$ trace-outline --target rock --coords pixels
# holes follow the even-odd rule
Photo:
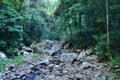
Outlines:
[[[48,65],[50,63],[49,60],[50,59],[45,59],[41,61],[39,61],[39,65]]]
[[[30,69],[34,69],[35,67],[35,66],[31,64],[32,65],[28,65],[27,68]]]
[[[81,59],[85,58],[86,55],[84,50],[81,52],[80,53],[77,59],[77,60],[81,60]]]
[[[44,80],[55,80],[55,76],[54,75],[51,75],[47,76],[48,77]]]
[[[63,74],[67,74],[69,72],[67,70],[63,70],[62,72]]]
[[[20,52],[19,50],[17,54],[18,56],[21,55],[27,55],[32,54],[26,51],[22,50]]]
[[[10,71],[14,69],[15,67],[15,65],[13,64],[9,64],[6,66],[6,70],[10,70]]]
[[[56,76],[56,80],[70,80],[65,76]]]
[[[91,80],[107,80],[105,78],[101,77],[92,77]],[[109,78],[109,80],[110,80],[110,79]]]
[[[42,79],[40,75],[36,75],[34,79],[35,80],[45,80],[43,79]]]
[[[32,71],[33,70],[29,69],[27,70],[26,71],[27,76],[28,75],[32,73]]]
[[[56,70],[57,70],[61,67],[59,65],[55,65],[53,69]]]
[[[62,49],[62,45],[63,44],[55,43],[53,44],[51,49],[49,49],[43,50],[46,52],[50,55],[53,55],[60,51],[61,47]]]
[[[21,76],[25,75],[25,71],[20,71],[22,72],[19,72],[20,77]]]
[[[52,64],[48,65],[48,68],[51,73],[53,70],[53,68],[55,64]]]
[[[24,45],[22,49],[27,52],[32,53],[34,51],[30,48],[25,46]]]
[[[82,51],[79,49],[75,51],[78,53],[80,53]]]
[[[7,58],[7,56],[5,55],[6,54],[0,51],[0,60],[6,60]]]
[[[73,60],[77,58],[77,54],[75,53],[62,53],[61,56],[60,61],[66,63],[70,63],[70,65],[73,61]]]
[[[3,78],[3,74],[1,72],[0,74],[0,80],[5,80]]]
[[[98,71],[95,73],[95,77],[100,77],[102,73],[100,72],[102,71]]]
[[[51,49],[56,51],[57,52],[61,49],[62,45],[63,44],[55,43],[52,47]]]
[[[49,55],[53,55],[56,51],[54,50],[45,50],[43,51],[49,54]]]
[[[81,66],[81,68],[85,69],[88,68],[93,68],[94,66],[94,65],[88,62],[83,62]]]
[[[86,59],[86,60],[91,61],[97,61],[98,57],[97,55],[89,55],[91,56],[87,56]]]
[[[60,41],[61,47],[64,48],[64,46],[69,42],[67,41]]]
[[[93,52],[94,51],[90,48],[85,51],[85,52],[87,55],[91,55]]]
[[[77,73],[75,74],[75,78],[77,78],[77,80],[81,80],[84,76],[83,74]]]
[[[23,55],[29,55],[30,53],[26,51],[23,51]]]
[[[52,59],[51,58],[50,63],[58,65],[62,62],[58,59]]]
[[[26,80],[27,77],[25,75],[21,77],[22,80]]]
[[[70,48],[69,47],[69,43],[66,43],[63,48],[66,49]]]

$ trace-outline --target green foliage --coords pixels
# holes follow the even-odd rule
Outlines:
[[[108,59],[108,55],[106,54],[107,52],[107,47],[106,49],[107,45],[106,40],[106,35],[98,36],[93,35],[95,36],[93,36],[94,38],[97,42],[94,48],[94,49],[97,53],[99,57],[99,60],[103,60],[103,61],[107,59]]]
[[[98,0],[100,1],[92,0],[61,0],[61,3],[55,13],[55,17],[56,19],[54,25],[55,23],[56,28],[54,27],[52,27],[56,29],[55,31],[53,28],[54,33],[55,34],[53,35],[58,37],[58,39],[63,39],[67,40],[71,43],[73,43],[73,46],[76,47],[85,48],[96,45],[95,48],[96,51],[100,51],[99,54],[104,56],[105,59],[108,55],[106,55],[107,51],[106,50],[106,41],[107,41],[105,36],[104,36],[106,33],[106,20],[105,0]],[[117,0],[116,1],[110,0],[109,3],[109,13],[110,21],[109,25],[110,29],[110,40],[111,52],[115,54],[115,53],[119,52],[120,48],[118,44],[117,46],[117,42],[119,44],[120,41],[118,40],[119,36],[119,20],[119,14],[120,12],[118,8],[120,7],[118,4],[119,4],[119,1]],[[101,37],[99,36],[94,38],[93,35],[101,35]]]
[[[29,6],[25,5],[23,6],[26,6],[26,11],[25,9],[23,13],[24,15],[24,19],[23,24],[24,28],[23,26],[24,32],[24,36],[23,34],[24,39],[24,43],[25,45],[29,45],[34,41],[38,42],[42,39],[43,39],[47,38],[49,33],[50,33],[50,26],[51,26],[53,22],[53,18],[50,14],[49,15],[50,11],[47,11],[49,7],[50,3],[48,6],[47,4],[49,3],[45,1],[47,0],[40,1],[42,0],[37,0],[39,1],[31,1],[31,3],[27,2],[24,3],[29,4]]]
[[[65,40],[67,40],[71,43],[73,47],[86,48],[91,46],[95,46],[95,50],[101,55],[106,57],[106,37],[103,35],[106,34],[106,25],[105,4],[105,0],[98,0],[100,1],[92,0],[0,0],[0,35],[6,35],[4,36],[0,36],[0,48],[3,52],[7,52],[7,55],[14,55],[17,51],[23,44],[23,43],[28,46],[34,41],[38,41],[38,42],[42,39]],[[120,34],[119,30],[120,21],[119,17],[120,12],[119,9],[120,5],[118,0],[109,0],[109,6],[110,28],[110,41],[111,51],[112,53],[116,53],[120,51],[119,40]],[[94,37],[96,38],[91,37],[94,35],[102,35],[99,37]]]
[[[120,35],[120,28],[116,28],[118,29],[114,29],[110,31],[110,41],[111,51],[114,56],[117,55],[118,56],[119,55],[120,56],[119,54],[120,50],[120,44],[119,46],[120,42],[120,39],[119,41]],[[118,54],[115,54],[116,53]]]
[[[4,4],[0,4],[1,8],[0,6],[0,50],[1,50],[7,53],[6,55],[11,56],[13,56],[15,54],[15,50],[22,47],[23,43],[22,45],[23,38],[22,37],[23,29],[21,25],[21,22],[23,18],[22,17],[19,13],[8,4],[6,3],[2,3]]]
[[[98,52],[99,58],[102,60],[106,59],[108,56],[106,53],[107,53],[107,50],[106,45],[107,47],[106,39],[106,35],[99,36],[95,36],[94,34],[93,38],[95,39],[96,43],[95,47],[94,48],[95,51]],[[112,56],[119,56],[120,47],[119,43],[120,45],[120,43],[119,39],[120,35],[119,29],[113,29],[115,30],[111,30],[110,33],[110,44],[111,48],[110,46],[111,50]]]
[[[111,61],[110,66],[111,71],[115,73],[120,77],[120,57],[116,57],[118,58],[115,58]]]
[[[38,60],[42,58],[42,56],[41,55],[37,53],[32,53],[35,55],[27,55],[23,56],[23,55],[10,58],[11,59],[4,60],[0,60],[0,72],[4,71],[6,67],[6,65],[11,64],[13,64],[18,65],[23,64],[25,59],[31,57],[36,59],[34,60]]]
[[[0,60],[0,72],[4,71],[6,67],[6,65],[11,64],[13,64],[18,65],[23,63],[24,62],[23,58],[24,59],[28,56],[19,56],[6,60]]]
[[[0,3],[0,35],[0,50],[6,53],[8,57],[9,56],[13,56],[17,53],[18,49],[20,49],[23,45],[24,44],[28,46],[34,41],[41,41],[39,40],[47,38],[50,32],[50,27],[51,27],[53,23],[53,19],[54,17],[52,15],[54,11],[56,8],[53,11],[52,8],[51,8],[53,4],[54,3],[50,4],[46,1],[48,0],[42,0],[35,1],[29,0],[23,1],[25,0],[1,0]],[[58,4],[56,4],[55,7],[57,7]],[[47,5],[48,4],[50,5]],[[6,36],[3,36],[4,35]]]

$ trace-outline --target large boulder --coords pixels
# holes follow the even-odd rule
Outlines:
[[[78,60],[80,60],[86,57],[86,54],[84,50],[81,52],[80,53],[77,59]]]
[[[17,53],[18,57],[20,55],[28,55],[32,54],[26,51],[22,50]]]
[[[7,58],[7,56],[5,55],[6,54],[0,51],[0,60],[6,60]]]
[[[44,51],[50,55],[53,55],[58,52],[59,52],[62,46],[63,45],[61,45],[57,43],[55,43],[50,50],[48,49],[47,49]]]
[[[96,66],[88,62],[83,62],[81,66],[81,68],[85,69],[88,68],[92,68]]]
[[[32,53],[33,51],[34,50],[29,47],[23,46],[22,50],[26,51],[27,52]]]
[[[88,55],[91,55],[93,53],[93,49],[91,48],[88,49],[84,52]]]
[[[71,64],[76,58],[77,60],[77,54],[75,53],[62,53],[61,56],[60,60],[61,62],[70,63]]]

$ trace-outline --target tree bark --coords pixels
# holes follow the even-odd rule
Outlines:
[[[110,60],[112,60],[112,57],[110,51],[110,42],[109,29],[109,17],[108,4],[108,0],[106,0],[106,22],[107,34],[107,54]]]

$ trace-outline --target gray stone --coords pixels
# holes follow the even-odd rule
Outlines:
[[[55,76],[54,75],[51,75],[47,76],[46,80],[55,80]]]
[[[21,76],[25,75],[25,71],[20,71],[22,72],[19,72],[20,77]]]
[[[100,72],[102,71],[98,71],[95,73],[95,77],[100,77],[102,73]]]
[[[81,60],[81,59],[85,58],[85,55],[86,57],[85,51],[84,51],[80,52],[80,53],[77,59],[77,60]]]
[[[76,79],[78,80],[79,79],[80,80],[85,76],[83,74],[77,73],[76,75],[75,73],[75,78],[78,78]]]
[[[43,79],[42,79],[40,75],[36,75],[34,79],[35,80],[45,80]]]
[[[58,52],[61,48],[62,45],[57,43],[53,45],[51,49],[52,50]]]
[[[93,52],[92,48],[90,48],[85,51],[85,52],[87,55],[91,55]]]
[[[6,70],[10,70],[10,71],[14,69],[15,67],[15,65],[13,64],[9,64],[7,65],[6,66]]]
[[[7,58],[7,56],[5,55],[6,54],[0,51],[0,60],[6,60]]]
[[[53,68],[55,64],[50,64],[49,63],[48,68]]]
[[[23,46],[23,50],[30,53],[34,51],[30,48],[25,46]]]
[[[49,59],[45,59],[43,60],[38,62],[37,64],[42,65],[48,65],[50,63]]]
[[[85,68],[83,69],[89,68],[93,68],[94,66],[94,65],[88,62],[83,62],[81,66],[81,68]]]
[[[30,53],[26,51],[23,51],[23,55],[29,55]]]
[[[104,78],[100,77],[92,77],[91,80],[106,80]]]
[[[31,74],[32,70],[31,69],[27,69],[29,70],[26,70],[26,74],[28,75]]]
[[[69,72],[67,70],[63,70],[63,74],[67,74]]]
[[[62,45],[61,45],[57,43],[56,43],[55,44],[54,43],[52,47],[49,51],[49,49],[47,50],[48,49],[44,50],[44,51],[50,55],[53,55],[57,53],[58,51],[59,53],[59,49],[60,50]]]
[[[77,54],[75,53],[65,53],[61,54],[61,56],[60,61],[66,63],[70,63],[70,65],[73,61],[73,60],[77,58]]]
[[[59,65],[55,65],[53,69],[56,70],[60,68],[60,66]]]
[[[56,51],[54,50],[45,50],[43,51],[49,54],[49,55],[53,55]]]
[[[26,67],[29,69],[33,69],[34,67],[35,66],[31,64]]]
[[[98,57],[97,55],[89,55],[91,56],[87,56],[86,59],[86,60],[91,61],[97,61]]]

